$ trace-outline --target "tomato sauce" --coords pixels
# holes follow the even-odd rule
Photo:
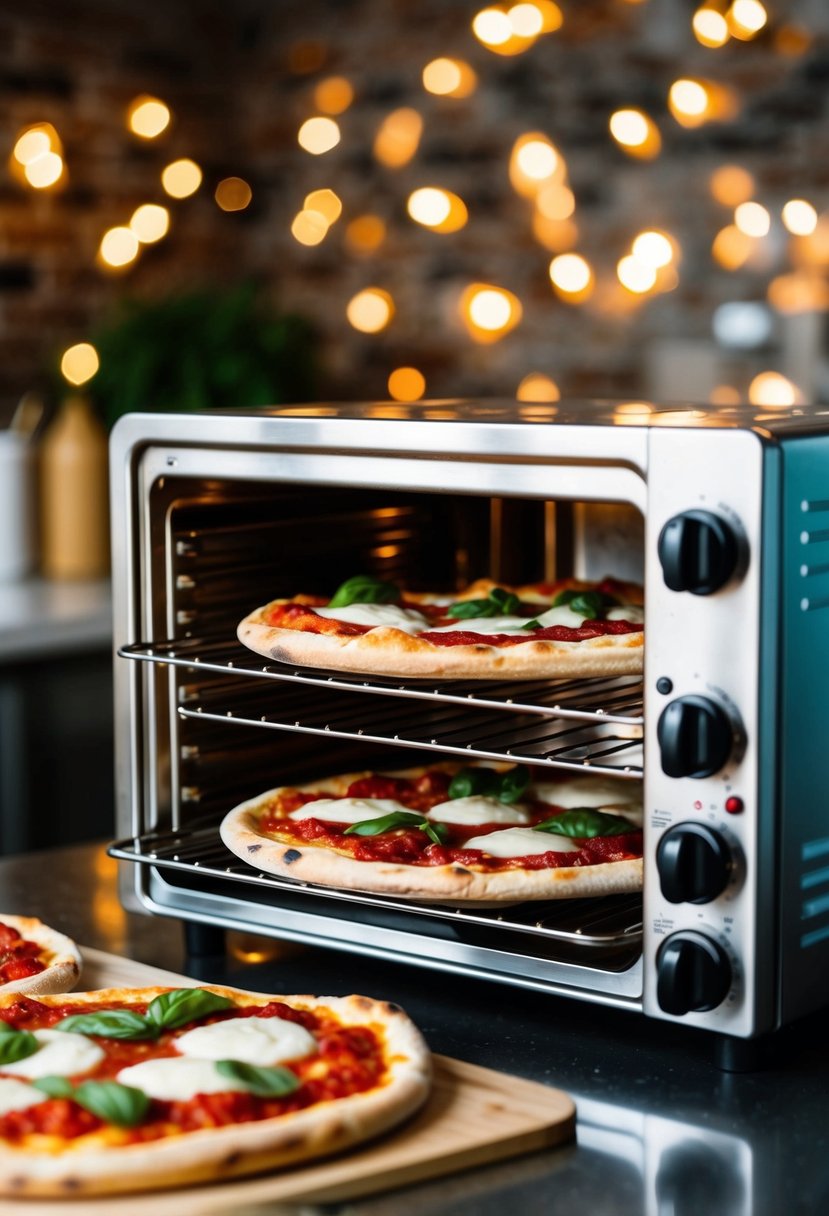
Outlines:
[[[0,984],[8,983],[23,978],[38,974],[45,970],[46,964],[38,957],[41,953],[41,948],[38,943],[24,939],[18,930],[4,923],[0,923]]]
[[[177,1131],[181,1132],[269,1118],[369,1089],[383,1083],[385,1067],[381,1042],[368,1026],[347,1027],[325,1011],[295,1009],[278,1000],[261,1005],[227,1009],[198,1020],[194,1025],[204,1025],[239,1017],[277,1017],[300,1024],[313,1033],[319,1044],[319,1052],[287,1065],[301,1081],[297,1090],[283,1097],[261,1098],[249,1092],[229,1092],[197,1095],[186,1101],[151,1101],[148,1118],[138,1127],[118,1130],[119,1143],[154,1140]],[[105,1122],[70,1099],[48,1099],[29,1108],[0,1116],[0,1138],[16,1144],[31,1134],[48,1134],[71,1140],[105,1126]],[[121,1069],[146,1059],[176,1056],[175,1041],[190,1025],[162,1034],[155,1040],[122,1040],[93,1035],[88,1036],[105,1051],[104,1059],[92,1070],[71,1079],[75,1081],[113,1079]],[[0,1017],[16,1029],[44,1029],[73,1014],[91,1012],[89,1006],[67,1001],[51,1008],[32,998],[24,998],[0,1011]],[[104,1007],[146,1013],[146,1004],[113,1002]]]

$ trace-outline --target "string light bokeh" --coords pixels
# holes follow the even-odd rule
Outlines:
[[[829,193],[821,171],[823,96],[815,76],[829,40],[829,14],[804,1],[705,0],[695,5],[617,0],[444,5],[428,0],[419,14],[392,11],[379,0],[363,0],[360,24],[343,23],[333,0],[285,0],[278,17],[263,0],[249,28],[229,12],[213,31],[193,34],[194,85],[165,68],[162,34],[125,79],[100,85],[97,110],[73,88],[59,100],[30,91],[5,130],[12,202],[41,201],[23,242],[35,266],[65,261],[61,281],[86,284],[48,335],[27,340],[32,369],[48,342],[67,351],[85,342],[93,321],[124,293],[150,294],[205,281],[256,278],[282,307],[309,317],[319,334],[326,395],[416,401],[425,396],[494,395],[544,403],[569,396],[665,396],[782,406],[829,395],[829,363],[821,322],[829,295]],[[745,305],[761,306],[768,320],[762,341],[734,320]],[[63,70],[74,79],[69,38]],[[223,46],[222,72],[209,69]],[[807,330],[812,334],[807,367],[803,360]],[[67,238],[48,244],[56,224]],[[37,19],[17,16],[21,33]]]

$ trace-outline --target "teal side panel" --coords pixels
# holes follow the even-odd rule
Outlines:
[[[785,1022],[829,1002],[829,436],[790,439],[782,444],[782,635],[780,699],[779,874],[780,888],[781,1018]]]

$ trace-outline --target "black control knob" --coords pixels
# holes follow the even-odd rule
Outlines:
[[[734,730],[727,714],[715,701],[701,695],[689,694],[675,699],[666,706],[657,722],[657,737],[660,749],[662,769],[669,776],[677,778],[686,776],[700,778],[712,775],[723,767],[731,754],[734,742]]]
[[[673,516],[662,529],[656,546],[666,585],[673,591],[688,591],[696,595],[710,595],[724,585],[735,570],[738,554],[737,542],[731,527],[719,516],[709,511],[694,509]]]
[[[689,1012],[701,1012],[715,1008],[726,998],[732,981],[731,965],[725,952],[712,938],[693,930],[684,930],[673,934],[665,940],[657,957],[657,1000],[661,1010],[673,1015],[681,1016]]]
[[[726,888],[733,865],[731,851],[721,835],[704,824],[686,822],[676,825],[663,835],[658,845],[656,858],[662,894],[670,902],[675,904],[684,903],[703,904],[713,900]]]

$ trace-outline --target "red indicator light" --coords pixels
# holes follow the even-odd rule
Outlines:
[[[744,808],[744,803],[742,799],[736,796],[729,796],[725,802],[725,809],[728,814],[738,814],[743,812]]]
[[[695,810],[700,811],[703,805],[700,800],[696,800],[693,805]]]

